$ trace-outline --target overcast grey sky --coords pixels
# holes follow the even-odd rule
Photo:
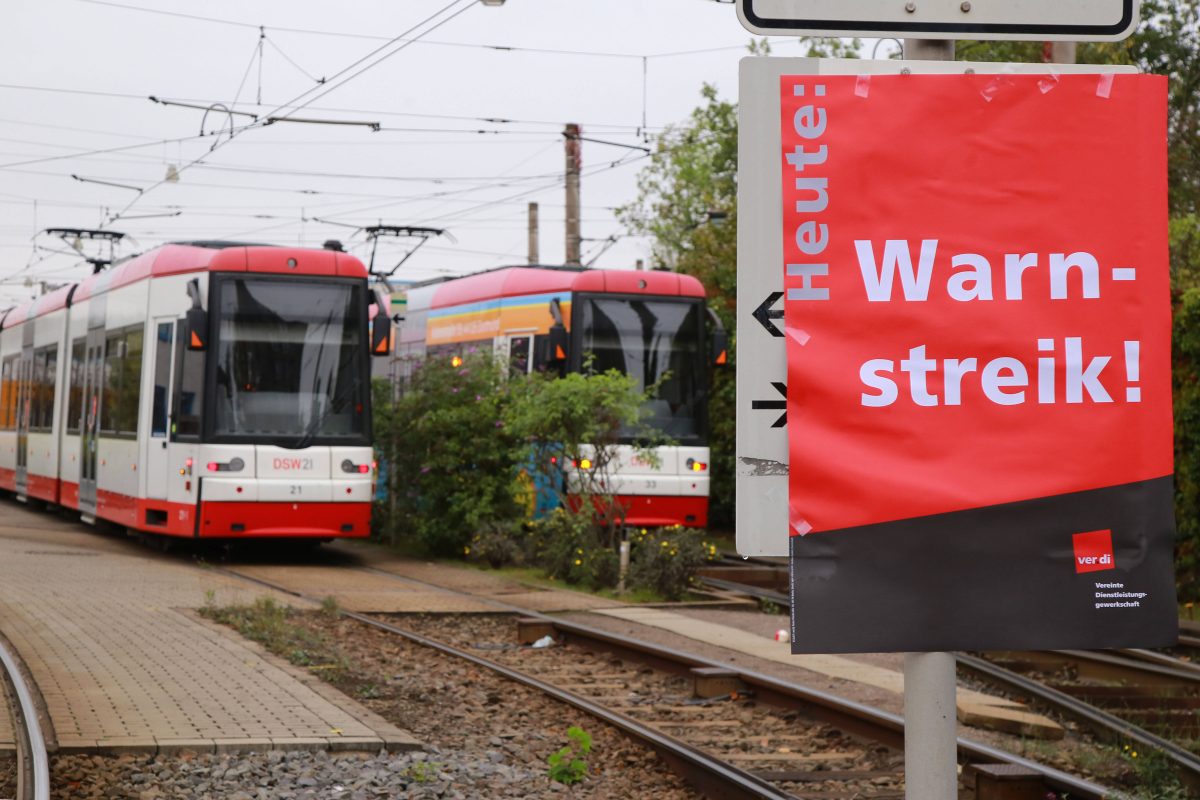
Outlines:
[[[587,136],[635,145],[688,116],[704,82],[714,83],[723,98],[736,99],[737,64],[752,36],[739,25],[732,5],[707,0],[509,0],[498,9],[470,0],[355,0],[338,4],[301,0],[207,0],[9,0],[0,36],[0,306],[29,293],[24,280],[77,280],[91,269],[70,256],[34,250],[31,239],[41,227],[105,225],[136,237],[126,254],[178,239],[221,238],[314,246],[337,237],[365,252],[352,230],[312,219],[356,225],[384,222],[449,228],[455,238],[430,241],[397,275],[419,280],[525,260],[527,202],[541,203],[541,261],[559,264],[563,257],[562,124],[579,121]],[[583,236],[598,240],[623,232],[612,210],[634,198],[636,173],[646,162],[638,150],[584,142]],[[205,106],[215,102],[262,115],[305,94],[296,117],[377,122],[384,128],[284,123],[245,130],[234,137],[200,136],[204,110],[156,105],[147,95]],[[627,268],[649,252],[646,240],[623,238],[595,261],[599,267]],[[335,79],[338,73],[412,28],[418,42],[388,48]],[[205,156],[173,183],[162,183],[170,165],[179,168]],[[206,132],[230,125],[225,114],[208,113]],[[800,54],[797,45],[776,39],[775,54]],[[384,254],[394,263],[402,251],[394,244]],[[585,241],[585,261],[602,244]],[[82,152],[132,146],[137,148],[87,155]],[[62,250],[63,243],[41,237],[39,243]],[[231,124],[245,127],[252,118],[239,115]]]

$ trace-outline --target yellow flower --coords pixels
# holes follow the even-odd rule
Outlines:
[[[669,542],[667,540],[663,540],[661,543],[661,547],[665,548],[669,546]]]
[[[465,546],[464,549],[464,555],[469,555],[471,551],[471,549],[469,546]]]
[[[579,558],[574,561],[575,566],[581,566],[583,562]]]
[[[577,554],[581,555],[584,553],[583,549],[577,549]]]
[[[643,528],[641,529],[641,533],[643,536],[647,534],[648,533],[647,529]]]
[[[1132,751],[1131,753],[1131,757],[1133,758],[1137,758],[1139,756],[1138,755],[1137,751]]]

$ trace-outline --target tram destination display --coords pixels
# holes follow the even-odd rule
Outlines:
[[[960,649],[1148,647],[1171,644],[1177,635],[1173,566],[1173,471],[1166,187],[1166,78],[1140,75],[969,75],[783,76],[779,81],[784,259],[789,510],[793,652],[935,651]]]

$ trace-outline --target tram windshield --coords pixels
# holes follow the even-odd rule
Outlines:
[[[682,444],[703,444],[703,409],[707,371],[704,358],[702,305],[699,301],[608,297],[583,295],[576,298],[577,345],[585,364],[590,356],[592,371],[601,372],[613,369],[636,378],[639,391],[657,385],[657,391],[644,407],[641,423],[659,430]]]
[[[365,440],[368,379],[366,348],[363,341],[366,309],[363,285],[344,281],[256,278],[225,278],[220,282],[216,303],[219,317],[217,325],[213,433],[216,439],[247,439],[289,446],[326,443],[348,443]]]

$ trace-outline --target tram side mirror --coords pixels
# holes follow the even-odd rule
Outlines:
[[[564,326],[560,324],[555,324],[549,329],[547,358],[547,362],[552,365],[560,364],[568,360],[569,350],[569,339],[568,334]]]
[[[187,293],[191,301],[191,308],[187,311],[186,319],[188,334],[187,346],[190,351],[206,351],[209,329],[208,315],[202,306],[199,282],[196,278],[187,283]]]
[[[375,356],[384,356],[389,355],[392,330],[392,321],[387,314],[379,313],[373,318],[371,328],[371,353]]]
[[[194,351],[203,351],[207,349],[208,323],[208,314],[203,308],[194,307],[188,310],[186,318],[188,331],[188,349]]]
[[[377,290],[372,293],[372,305],[376,311],[371,321],[371,355],[376,356],[386,356],[390,354],[393,324],[390,314],[390,296]]]
[[[559,365],[567,361],[569,353],[569,338],[565,325],[560,302],[558,298],[554,298],[549,305],[549,310],[554,322],[548,332],[547,362],[551,365]]]
[[[710,363],[714,366],[725,366],[728,362],[729,339],[728,334],[719,318],[712,309],[708,309],[708,315],[712,325],[710,341]]]

